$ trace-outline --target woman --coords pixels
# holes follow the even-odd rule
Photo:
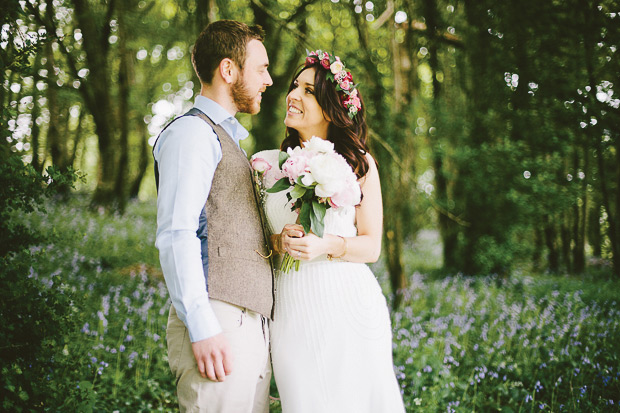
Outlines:
[[[271,332],[272,359],[275,378],[284,412],[300,413],[355,412],[404,412],[404,407],[393,369],[390,319],[386,302],[379,285],[366,263],[376,261],[380,255],[382,228],[382,204],[379,177],[376,165],[366,146],[366,127],[363,103],[350,74],[339,59],[321,51],[311,53],[289,87],[286,119],[287,135],[281,147],[282,151],[299,146],[316,136],[333,142],[335,150],[345,158],[358,177],[362,192],[362,202],[356,207],[328,209],[325,219],[325,233],[322,239],[311,233],[305,234],[302,227],[295,223],[298,214],[293,212],[284,192],[265,195],[265,211],[273,234],[272,241],[274,251],[280,254],[287,252],[293,257],[302,260],[299,270],[278,274],[275,285],[275,312]],[[276,167],[278,151],[265,151],[259,155]]]

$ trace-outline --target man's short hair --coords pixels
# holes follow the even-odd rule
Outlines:
[[[201,32],[194,45],[192,52],[192,62],[196,72],[202,83],[207,84],[211,84],[216,69],[224,58],[230,58],[242,71],[246,58],[246,53],[247,45],[250,41],[255,39],[260,41],[264,41],[264,32],[261,26],[249,26],[243,23],[232,20],[220,20],[210,24]]]

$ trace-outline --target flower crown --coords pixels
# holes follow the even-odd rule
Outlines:
[[[335,56],[321,50],[307,51],[307,57],[305,62],[305,66],[310,66],[318,61],[328,72],[326,77],[330,80],[336,83],[336,90],[344,92],[341,98],[342,105],[347,109],[349,118],[353,119],[357,113],[361,110],[361,101],[358,95],[357,84],[353,84],[353,79],[351,73],[345,70],[345,66],[338,56]]]

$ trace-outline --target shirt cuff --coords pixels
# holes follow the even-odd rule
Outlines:
[[[212,308],[209,304],[204,304],[188,313],[185,322],[189,332],[190,340],[192,343],[210,338],[222,332],[222,329],[218,320]]]

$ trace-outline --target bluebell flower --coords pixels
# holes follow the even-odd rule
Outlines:
[[[543,387],[540,382],[541,381],[537,381],[535,385],[535,389],[537,393],[538,392],[543,389]]]

